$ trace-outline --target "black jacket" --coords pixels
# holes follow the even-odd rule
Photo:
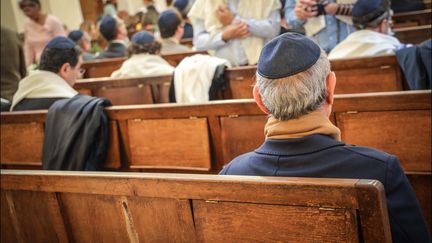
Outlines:
[[[324,135],[316,134],[300,138],[279,140],[267,139],[261,147],[252,152],[241,155],[229,163],[219,174],[226,175],[245,175],[268,176],[302,177],[331,178],[374,179],[380,181],[385,188],[388,212],[393,242],[430,242],[430,236],[414,192],[399,163],[398,159],[394,156],[371,148],[348,145]]]
[[[408,84],[410,90],[414,90],[431,89],[432,87],[432,40],[428,40],[420,44],[407,48],[402,49],[396,52],[396,56],[399,64],[404,74]]]
[[[101,53],[100,54],[97,58],[97,59],[114,58],[119,57],[123,57],[127,56],[127,49],[125,45],[121,43],[114,42],[110,42],[106,50]]]
[[[109,101],[104,99],[82,95],[77,95],[72,98],[60,100],[54,103],[49,109],[45,127],[45,134],[43,148],[43,169],[50,170],[98,170],[102,169],[107,154],[109,123],[108,119],[104,111],[104,107],[112,104]]]

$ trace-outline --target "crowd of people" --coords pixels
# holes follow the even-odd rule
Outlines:
[[[265,130],[266,139],[260,148],[235,159],[225,167],[220,174],[229,175],[294,176],[377,179],[385,186],[393,242],[426,242],[430,237],[414,193],[396,157],[374,149],[348,145],[342,142],[339,129],[330,122],[329,117],[332,108],[337,77],[331,70],[329,59],[350,58],[388,54],[396,54],[406,65],[401,67],[405,74],[410,74],[416,82],[411,86],[420,89],[431,89],[431,40],[417,46],[401,42],[392,35],[392,19],[393,11],[388,0],[327,1],[315,0],[256,0],[252,1],[236,0],[177,0],[166,9],[158,9],[152,1],[146,0],[138,13],[132,16],[117,9],[116,0],[105,1],[103,13],[96,23],[86,21],[79,29],[66,32],[59,18],[42,12],[39,0],[19,0],[19,6],[26,16],[23,46],[15,33],[1,26],[1,54],[9,57],[6,62],[2,57],[1,82],[2,111],[49,109],[55,102],[75,97],[79,93],[73,89],[74,82],[83,76],[82,63],[90,60],[123,57],[129,58],[110,76],[115,78],[173,74],[177,70],[160,55],[192,51],[205,51],[218,59],[217,64],[229,66],[257,65],[256,83],[252,92],[256,102],[263,112],[269,115]],[[193,48],[180,44],[182,38],[193,38]],[[204,62],[205,58],[197,57],[195,62]],[[183,76],[183,84],[188,80]],[[100,42],[100,36],[106,43]]]

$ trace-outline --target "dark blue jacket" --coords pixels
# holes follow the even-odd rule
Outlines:
[[[97,59],[114,58],[119,57],[123,57],[127,56],[127,49],[125,45],[121,43],[114,42],[110,42],[107,48],[107,49],[98,56]]]
[[[430,242],[430,236],[415,195],[402,169],[398,160],[395,156],[370,148],[348,145],[323,135],[317,134],[302,138],[279,140],[267,139],[262,146],[254,151],[242,155],[236,158],[223,168],[220,175],[247,175],[270,176],[334,178],[370,179],[378,180],[384,185],[392,234],[393,242]]]

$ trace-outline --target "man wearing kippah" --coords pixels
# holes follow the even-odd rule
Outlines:
[[[161,37],[161,43],[162,47],[161,50],[161,54],[170,54],[182,52],[187,52],[192,50],[188,47],[180,44],[180,40],[182,37],[184,32],[181,15],[177,12],[173,10],[166,10],[159,15],[157,23],[158,24],[159,30]]]
[[[353,21],[357,31],[351,34],[342,42],[335,47],[329,54],[329,59],[358,57],[378,55],[389,54],[394,54],[397,49],[405,47],[403,46],[396,37],[391,36],[392,14],[389,0],[358,0],[354,6],[352,11]]]
[[[90,53],[91,45],[91,39],[88,33],[80,31],[81,30],[73,30],[75,31],[71,31],[68,35],[68,38],[72,40],[76,45],[76,49],[77,47],[82,53],[82,57],[84,61],[92,60],[96,59],[96,55]]]
[[[265,130],[266,139],[262,145],[254,151],[242,155],[236,158],[223,168],[220,174],[225,175],[242,175],[341,178],[374,179],[384,184],[393,242],[430,242],[430,237],[415,195],[404,173],[398,160],[395,156],[371,148],[348,145],[341,141],[340,130],[330,122],[329,118],[332,107],[336,82],[335,74],[330,70],[330,64],[324,51],[309,38],[297,33],[287,33],[277,37],[264,46],[258,62],[256,77],[256,84],[253,90],[255,101],[262,111],[269,115]]]
[[[109,15],[105,15],[101,20],[99,26],[99,30],[101,34],[108,42],[108,47],[96,58],[101,59],[108,58],[125,57],[127,54],[127,32],[126,28],[124,24],[120,19],[113,17]]]
[[[39,66],[39,70],[33,71],[30,75],[19,82],[18,90],[14,95],[12,100],[11,111],[47,109],[55,102],[62,99],[74,97],[78,92],[72,88],[76,80],[81,77],[84,72],[81,68],[82,60],[81,54],[79,50],[75,48],[75,43],[66,37],[54,37],[45,47],[42,53]]]

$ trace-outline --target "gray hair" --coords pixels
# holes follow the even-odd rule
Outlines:
[[[263,103],[270,113],[276,118],[280,120],[285,120],[294,119],[307,114],[319,108],[324,102],[327,96],[326,83],[326,78],[330,71],[330,63],[325,52],[321,50],[321,55],[315,64],[305,71],[291,76],[278,79],[268,79],[256,74],[256,83],[262,98]]]

